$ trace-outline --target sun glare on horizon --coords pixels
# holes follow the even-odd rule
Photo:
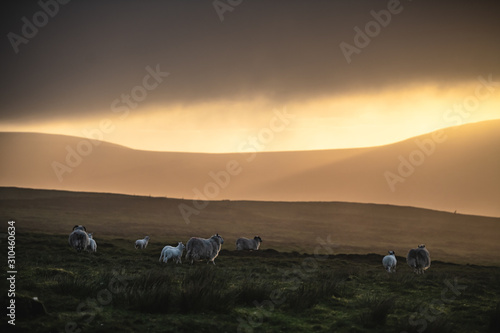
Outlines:
[[[109,111],[102,111],[100,116],[89,116],[71,121],[61,120],[22,124],[0,124],[0,131],[33,132],[95,138],[139,150],[214,153],[226,153],[241,152],[244,142],[255,139],[257,151],[288,151],[355,148],[386,145],[443,128],[469,123],[500,118],[500,97],[492,95],[475,105],[470,104],[478,82],[470,82],[451,89],[440,89],[434,85],[415,86],[409,89],[387,90],[376,93],[343,95],[292,103],[281,107],[272,107],[272,101],[261,99],[236,102],[219,101],[187,106],[145,106],[140,112],[133,110],[125,117],[120,117]],[[199,116],[205,112],[210,118]]]

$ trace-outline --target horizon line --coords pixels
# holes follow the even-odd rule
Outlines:
[[[262,203],[270,203],[277,204],[281,203],[288,204],[299,204],[303,203],[305,204],[312,203],[335,204],[335,203],[342,204],[365,205],[386,206],[424,210],[448,214],[466,216],[470,216],[486,218],[500,219],[500,216],[479,215],[475,214],[454,212],[423,207],[406,205],[401,205],[386,203],[365,202],[349,201],[329,201],[313,200],[305,201],[269,200],[234,199],[233,199],[224,198],[226,199],[210,200],[206,200],[209,202],[239,202]],[[164,196],[152,195],[135,194],[112,192],[99,192],[95,191],[73,190],[58,189],[38,188],[0,185],[0,189],[13,189],[33,191],[45,191],[66,192],[78,194],[91,194],[110,195],[159,199],[186,201],[196,200],[193,198],[180,198]]]
[[[230,154],[244,154],[249,152],[234,151],[222,152],[187,151],[167,150],[158,150],[139,148],[135,148],[111,141],[100,140],[91,138],[84,136],[70,135],[66,134],[45,132],[25,131],[0,131],[0,134],[26,134],[43,135],[60,136],[74,138],[97,141],[107,144],[121,147],[127,149],[138,151],[161,153],[201,154],[221,155]],[[436,129],[403,139],[379,145],[367,146],[344,147],[332,148],[306,149],[300,149],[296,150],[292,149],[278,150],[262,150],[260,151],[256,150],[255,153],[279,153],[302,152],[329,151],[336,150],[352,150],[376,148],[387,146],[403,142],[415,138],[433,133],[437,131],[477,124],[481,123],[494,122],[500,121],[500,118],[484,120],[462,124],[438,128]]]

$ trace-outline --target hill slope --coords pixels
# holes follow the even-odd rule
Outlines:
[[[0,150],[5,158],[0,174],[0,185],[81,191],[106,192],[186,198],[279,201],[342,201],[406,205],[479,215],[500,216],[500,121],[496,120],[445,129],[441,136],[429,134],[390,145],[370,148],[313,151],[226,154],[207,154],[139,151],[103,142],[96,142],[74,137],[27,133],[0,133]]]
[[[310,202],[305,203],[241,201],[212,201],[196,215],[192,215],[187,224],[179,210],[179,205],[192,205],[192,201],[120,195],[6,188],[0,188],[0,219],[4,221],[12,218],[16,219],[17,233],[32,231],[68,235],[75,224],[82,224],[98,238],[109,237],[124,237],[133,247],[133,240],[151,235],[151,242],[158,244],[175,244],[179,241],[185,242],[192,236],[208,237],[219,232],[225,239],[224,249],[234,250],[236,239],[241,236],[250,237],[257,235],[263,238],[262,249],[274,249],[282,251],[296,251],[309,253],[324,252],[325,243],[337,253],[375,253],[384,254],[393,249],[399,255],[405,256],[409,249],[424,242],[431,252],[433,260],[442,260],[454,262],[500,264],[500,219],[440,212],[416,208],[369,204]]]

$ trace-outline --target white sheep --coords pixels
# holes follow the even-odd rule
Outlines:
[[[241,238],[237,239],[236,244],[236,250],[258,250],[262,241],[262,240],[259,236],[255,236],[254,239]]]
[[[93,239],[93,235],[92,233],[88,233],[89,240],[89,244],[87,248],[87,251],[96,253],[97,251],[97,244],[95,240]]]
[[[384,257],[382,261],[382,263],[385,269],[390,273],[395,272],[396,266],[397,264],[397,260],[395,256],[395,252],[393,251],[388,251],[389,254]]]
[[[425,270],[429,269],[431,262],[429,251],[425,248],[425,244],[420,244],[417,249],[412,249],[408,252],[407,257],[407,264],[412,268],[413,268],[415,273],[419,274],[423,274]]]
[[[89,243],[89,238],[85,227],[81,225],[76,225],[73,227],[73,231],[69,236],[68,241],[70,246],[77,250],[79,252],[86,249],[88,246],[90,242]]]
[[[211,262],[215,265],[214,261],[220,252],[221,246],[224,242],[223,238],[219,234],[215,234],[209,239],[205,239],[201,238],[193,237],[187,242],[186,247],[187,252],[185,258],[193,264],[194,260],[198,260],[207,259],[207,263]]]
[[[167,263],[170,258],[175,259],[176,263],[178,263],[182,264],[181,257],[185,248],[184,244],[180,241],[176,247],[166,245],[162,250],[161,253],[159,260],[161,262],[163,257],[163,263]]]
[[[145,249],[147,246],[150,238],[151,237],[147,236],[143,239],[136,240],[135,244],[135,248],[138,249]]]

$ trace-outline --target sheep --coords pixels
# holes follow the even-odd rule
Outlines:
[[[425,248],[425,244],[420,244],[417,249],[412,249],[408,252],[407,257],[407,264],[412,268],[413,268],[415,273],[419,274],[423,274],[425,270],[429,269],[431,262],[429,251]]]
[[[143,239],[136,240],[135,244],[135,248],[138,249],[145,249],[147,246],[150,238],[149,236],[145,236],[145,238]]]
[[[207,265],[210,261],[215,265],[214,261],[220,252],[221,246],[224,242],[223,238],[219,234],[215,234],[209,239],[205,239],[201,238],[193,237],[187,242],[186,247],[187,251],[185,256],[186,260],[190,260],[190,263],[193,264],[194,260],[198,260],[207,259]]]
[[[395,272],[397,261],[394,251],[388,251],[389,254],[387,255],[383,258],[382,263],[384,267],[387,271],[389,273]]]
[[[70,246],[77,250],[79,252],[86,249],[89,245],[89,237],[84,226],[80,225],[75,225],[72,232],[69,236],[68,241]]]
[[[259,236],[255,236],[254,239],[241,238],[237,239],[236,244],[236,250],[258,250],[262,241],[262,240]]]
[[[89,239],[89,245],[87,247],[87,251],[96,253],[97,251],[97,244],[95,240],[93,239],[93,235],[92,233],[88,233]]]
[[[163,263],[167,263],[170,258],[175,259],[176,263],[178,263],[182,264],[181,257],[183,252],[185,248],[184,244],[180,241],[176,247],[166,245],[162,250],[161,253],[159,260],[161,262],[163,257]]]

